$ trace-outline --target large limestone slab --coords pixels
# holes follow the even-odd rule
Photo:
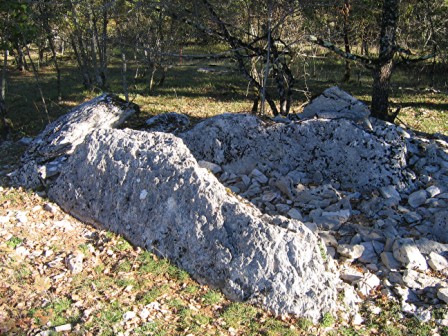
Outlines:
[[[303,112],[297,115],[301,119],[321,118],[326,119],[338,119],[343,118],[352,120],[371,130],[372,126],[369,120],[370,112],[367,105],[352,96],[348,93],[336,86],[327,89],[320,95],[314,99],[304,108]]]
[[[158,253],[189,272],[196,280],[220,289],[232,300],[247,300],[261,305],[279,314],[292,313],[317,321],[322,314],[334,310],[336,305],[335,274],[326,271],[316,236],[299,221],[265,215],[252,206],[242,202],[224,188],[214,176],[205,169],[199,167],[196,160],[180,138],[164,133],[148,133],[129,130],[99,130],[86,137],[85,141],[79,145],[61,174],[49,190],[49,196],[65,210],[83,221],[102,226],[124,235],[133,243]]]
[[[366,192],[392,185],[400,189],[405,187],[408,180],[405,174],[406,160],[406,147],[404,141],[394,128],[380,122],[374,123],[375,130],[371,133],[350,119],[314,119],[286,124],[281,123],[269,125],[253,115],[239,114],[225,114],[210,118],[198,124],[192,129],[180,135],[198,160],[205,160],[223,166],[225,171],[241,174],[248,174],[257,166],[263,165],[280,176],[285,175],[293,171],[303,174],[311,180],[318,172],[322,177],[321,183],[338,182],[342,189],[350,189]]]
[[[36,188],[46,184],[47,179],[58,174],[67,158],[75,149],[77,145],[83,142],[86,135],[96,129],[106,129],[119,127],[124,121],[138,110],[138,106],[134,104],[126,102],[111,94],[103,94],[74,108],[69,112],[48,125],[32,142],[27,150],[21,158],[21,167],[13,177],[14,182],[19,185],[29,188]]]

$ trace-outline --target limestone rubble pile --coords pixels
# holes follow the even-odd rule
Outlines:
[[[323,313],[336,311],[336,274],[327,270],[320,251],[318,238],[300,222],[283,217],[265,215],[250,203],[243,202],[227,190],[208,170],[201,168],[181,139],[167,133],[145,132],[130,130],[98,130],[89,135],[77,149],[56,182],[50,187],[49,194],[63,209],[83,221],[103,226],[127,237],[132,243],[146,248],[168,259],[188,272],[199,281],[220,289],[232,300],[245,300],[262,305],[278,314],[290,313],[309,318],[316,322]]]
[[[366,123],[365,106],[332,89],[320,99],[315,99],[309,113],[294,119],[263,121],[251,115],[227,114],[207,119],[185,132],[175,125],[167,125],[166,131],[177,135],[152,132],[101,130],[90,134],[63,165],[63,172],[57,181],[49,184],[51,197],[69,212],[86,221],[102,225],[125,235],[132,242],[167,256],[198,279],[222,289],[229,297],[256,301],[276,312],[291,312],[316,319],[318,310],[333,311],[335,288],[344,295],[344,304],[338,308],[357,321],[358,303],[371,296],[399,298],[403,312],[412,314],[424,322],[431,318],[429,308],[448,304],[448,142],[446,136],[422,134],[372,118]],[[185,115],[178,118],[170,114],[169,118],[188,123]],[[321,114],[315,102],[326,101]],[[333,114],[327,106],[343,106]],[[162,122],[148,121],[163,131]],[[355,116],[358,108],[362,119]]]

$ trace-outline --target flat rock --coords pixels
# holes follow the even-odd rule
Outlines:
[[[417,269],[421,271],[425,271],[428,267],[425,259],[423,255],[422,255],[412,239],[406,238],[396,240],[393,246],[393,255],[396,259],[402,263],[404,267],[412,269]]]
[[[98,130],[89,135],[70,158],[67,166],[49,190],[48,195],[66,211],[85,222],[109,229],[123,235],[134,244],[148,249],[169,259],[175,264],[189,272],[196,280],[222,290],[225,295],[233,300],[244,300],[261,305],[278,314],[290,313],[317,321],[323,313],[335,311],[336,303],[336,272],[327,272],[321,256],[317,237],[299,221],[264,215],[257,209],[239,201],[237,197],[228,193],[223,185],[208,171],[199,167],[196,160],[181,139],[171,134],[125,130]],[[146,190],[145,197],[141,198],[142,190]]]
[[[419,190],[409,195],[408,202],[408,203],[411,207],[416,208],[422,205],[426,202],[428,194],[427,194],[426,190]]]
[[[346,118],[363,124],[366,128],[371,129],[372,127],[368,119],[370,111],[366,105],[335,85],[327,89],[320,95],[311,101],[298,116],[300,119],[323,118],[331,119]]]
[[[433,252],[432,251],[429,255],[428,263],[431,268],[432,269],[436,271],[441,271],[447,268],[448,268],[448,260],[444,257],[437,253]]]
[[[445,288],[440,288],[437,293],[437,297],[442,300],[447,304],[448,304],[448,287],[443,287]]]
[[[444,210],[446,211],[441,211],[436,213],[434,219],[434,224],[431,230],[433,234],[439,241],[444,243],[448,243],[448,211]]]

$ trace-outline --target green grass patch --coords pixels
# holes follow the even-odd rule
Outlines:
[[[156,285],[147,291],[144,292],[139,295],[139,297],[138,301],[146,305],[157,300],[158,298],[164,294],[168,293],[170,289],[168,285],[166,284],[162,284],[164,285]]]
[[[258,312],[256,308],[251,306],[244,303],[237,302],[235,303],[231,303],[224,311],[221,315],[227,325],[236,329],[243,327],[253,328],[256,323],[255,318]]]
[[[23,239],[16,236],[12,236],[6,243],[6,245],[11,248],[14,249],[21,245],[23,241]]]
[[[210,290],[202,296],[203,302],[208,305],[215,305],[223,300],[223,297],[221,293],[215,290]]]
[[[325,328],[333,326],[335,323],[335,319],[332,314],[331,314],[327,312],[322,317],[320,323],[321,326]]]

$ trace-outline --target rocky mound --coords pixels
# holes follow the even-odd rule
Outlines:
[[[72,153],[68,161],[59,160],[57,172],[63,171],[56,181],[39,176],[49,187],[51,197],[66,210],[85,221],[102,225],[126,236],[132,242],[169,258],[188,271],[198,280],[220,288],[233,299],[257,302],[278,313],[289,312],[317,320],[321,312],[332,311],[335,306],[335,288],[344,294],[344,310],[358,322],[357,303],[381,291],[381,295],[402,300],[402,310],[424,320],[430,319],[429,308],[448,302],[448,144],[444,136],[419,134],[366,116],[365,106],[333,88],[319,99],[314,100],[305,114],[292,120],[285,118],[263,121],[251,115],[226,114],[205,120],[187,131],[179,132],[189,123],[186,117],[173,115],[148,121],[148,126],[178,134],[109,130],[89,131],[76,138],[77,149],[64,152],[64,160]],[[46,136],[36,139],[23,159],[25,168],[38,162],[49,163],[39,157],[54,157],[52,147],[48,151],[51,155],[29,156]],[[63,137],[58,137],[51,146],[65,148]],[[182,127],[170,124],[170,120],[181,120]],[[27,185],[30,179],[18,179]]]
[[[335,273],[327,272],[322,258],[317,237],[300,222],[282,217],[264,215],[252,205],[243,202],[226,190],[210,172],[200,167],[181,139],[166,133],[150,133],[128,130],[98,130],[90,135],[80,144],[57,180],[50,188],[49,196],[68,212],[85,222],[102,225],[106,228],[122,234],[135,244],[146,248],[168,258],[174,263],[186,270],[197,280],[220,289],[231,299],[259,303],[278,314],[291,313],[317,321],[323,313],[335,311],[336,304]]]

